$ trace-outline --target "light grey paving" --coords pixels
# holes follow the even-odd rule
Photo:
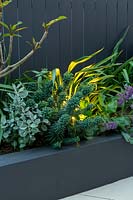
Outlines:
[[[60,200],[108,200],[110,199],[106,199],[104,198],[105,199],[101,198],[94,197],[83,195],[79,195],[81,194],[77,195],[76,195],[62,199]]]
[[[82,195],[96,197],[108,199],[119,200],[133,200],[133,177],[131,177],[114,183],[112,184],[107,185],[93,190],[91,190],[87,192],[81,193]]]
[[[133,177],[132,177],[119,181],[115,182],[115,183],[104,186],[96,189],[92,190],[76,195],[62,199],[63,200],[133,200]]]

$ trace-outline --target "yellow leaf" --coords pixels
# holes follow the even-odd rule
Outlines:
[[[79,73],[76,73],[73,81],[74,83],[85,73],[81,72],[77,72]]]
[[[93,57],[98,54],[102,51],[104,50],[102,49],[99,50],[92,54],[88,56],[86,56],[74,61],[72,61],[68,67],[68,72],[71,72],[77,65],[85,62],[89,60]]]
[[[99,78],[95,78],[92,80],[88,82],[90,83],[95,83],[103,79],[102,77],[97,77]]]
[[[82,120],[86,119],[86,116],[82,114],[79,115],[80,120],[84,121]]]
[[[95,67],[95,64],[90,64],[92,65],[87,66],[80,70],[80,72],[87,72],[91,69]]]

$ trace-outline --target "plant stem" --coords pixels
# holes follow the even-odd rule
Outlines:
[[[4,69],[0,71],[0,78],[1,78],[9,74],[19,67],[29,59],[36,51],[42,44],[47,37],[48,35],[48,29],[46,29],[39,42],[37,42],[34,48],[35,49],[32,49],[29,53],[16,63],[11,65],[9,65]],[[8,58],[7,56],[8,60],[12,52],[12,43],[13,41],[11,37],[10,40],[11,38],[10,44]]]

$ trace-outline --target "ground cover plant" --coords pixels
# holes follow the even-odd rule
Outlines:
[[[105,49],[101,49],[88,56],[85,56],[70,63],[65,73],[61,75],[60,68],[57,68],[51,71],[46,68],[42,69],[39,71],[33,71],[28,74],[26,73],[19,79],[15,80],[8,84],[4,84],[2,79],[0,86],[0,136],[1,148],[7,146],[12,150],[19,150],[36,146],[50,145],[51,146],[59,149],[64,145],[76,143],[78,146],[80,141],[85,140],[89,140],[96,136],[105,135],[109,135],[113,133],[119,134],[121,133],[127,142],[133,143],[132,133],[133,127],[133,94],[132,77],[133,57],[122,63],[118,62],[118,59],[121,54],[121,45],[127,34],[129,27],[115,46],[111,55],[98,62],[87,65],[87,62],[92,58]],[[13,71],[27,60],[40,46],[45,39],[48,33],[48,29],[56,22],[57,22],[67,18],[65,16],[61,16],[43,25],[44,29],[44,33],[40,41],[36,42],[34,37],[31,44],[32,48],[31,52],[15,64],[11,65],[10,60],[12,55],[13,37],[20,36],[16,34],[26,28],[20,28],[21,22],[19,22],[12,26],[8,26],[5,22],[1,22],[1,25],[9,31],[5,34],[1,34],[1,38],[10,37],[9,51],[4,61],[3,58],[3,40],[1,39],[0,47],[1,51],[1,63],[0,78],[4,77],[5,78]],[[4,5],[0,4],[2,6],[6,5],[11,1],[4,1]],[[77,72],[76,67],[80,65],[81,69]]]

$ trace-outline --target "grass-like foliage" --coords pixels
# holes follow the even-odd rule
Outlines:
[[[4,92],[4,101],[2,102],[3,106],[0,113],[1,115],[0,134],[1,142],[13,146],[14,149],[21,149],[41,142],[41,145],[50,145],[55,148],[59,148],[63,145],[75,143],[78,144],[82,140],[88,140],[96,136],[103,134],[111,134],[112,131],[116,133],[121,133],[128,142],[132,143],[132,120],[133,88],[131,85],[131,80],[132,76],[128,71],[130,71],[132,59],[130,59],[124,63],[116,63],[120,53],[119,49],[121,44],[125,37],[125,33],[123,38],[118,42],[113,51],[112,55],[97,63],[90,64],[75,72],[74,70],[77,66],[85,63],[93,57],[100,53],[103,49],[98,51],[91,55],[83,57],[70,63],[67,70],[64,74],[61,74],[59,67],[51,71],[45,68],[40,71],[33,71],[33,76],[25,74],[23,79],[16,80],[14,84],[1,88],[2,92]]]
[[[115,46],[111,55],[96,63],[89,64],[92,58],[101,53],[105,49],[101,49],[88,56],[85,56],[71,62],[67,68],[66,72],[61,74],[60,68],[53,69],[51,71],[45,68],[39,71],[33,71],[28,74],[26,72],[22,78],[15,80],[8,84],[0,84],[0,138],[1,146],[5,144],[16,150],[38,145],[49,145],[55,148],[60,148],[64,145],[76,143],[78,146],[80,141],[85,140],[89,140],[94,137],[102,134],[107,135],[114,133],[121,133],[127,142],[133,143],[132,131],[133,127],[132,123],[133,121],[133,74],[132,70],[133,64],[133,58],[131,58],[122,63],[118,61],[122,52],[120,47],[127,34],[129,27]],[[34,37],[29,45],[33,48],[30,53],[17,63],[12,65],[10,64],[12,52],[13,38],[15,37],[19,37],[18,33],[26,27],[20,27],[22,21],[10,26],[3,22],[0,23],[7,31],[2,37],[9,37],[10,41],[9,48],[9,52],[5,60],[3,60],[2,43],[2,39],[0,43],[0,64],[1,62],[0,78],[5,77],[27,60],[41,45],[47,36],[48,30],[53,24],[67,18],[63,16],[61,16],[47,23],[43,23],[44,33],[40,41],[37,43]],[[0,6],[5,6],[11,1],[5,1],[5,4]]]

